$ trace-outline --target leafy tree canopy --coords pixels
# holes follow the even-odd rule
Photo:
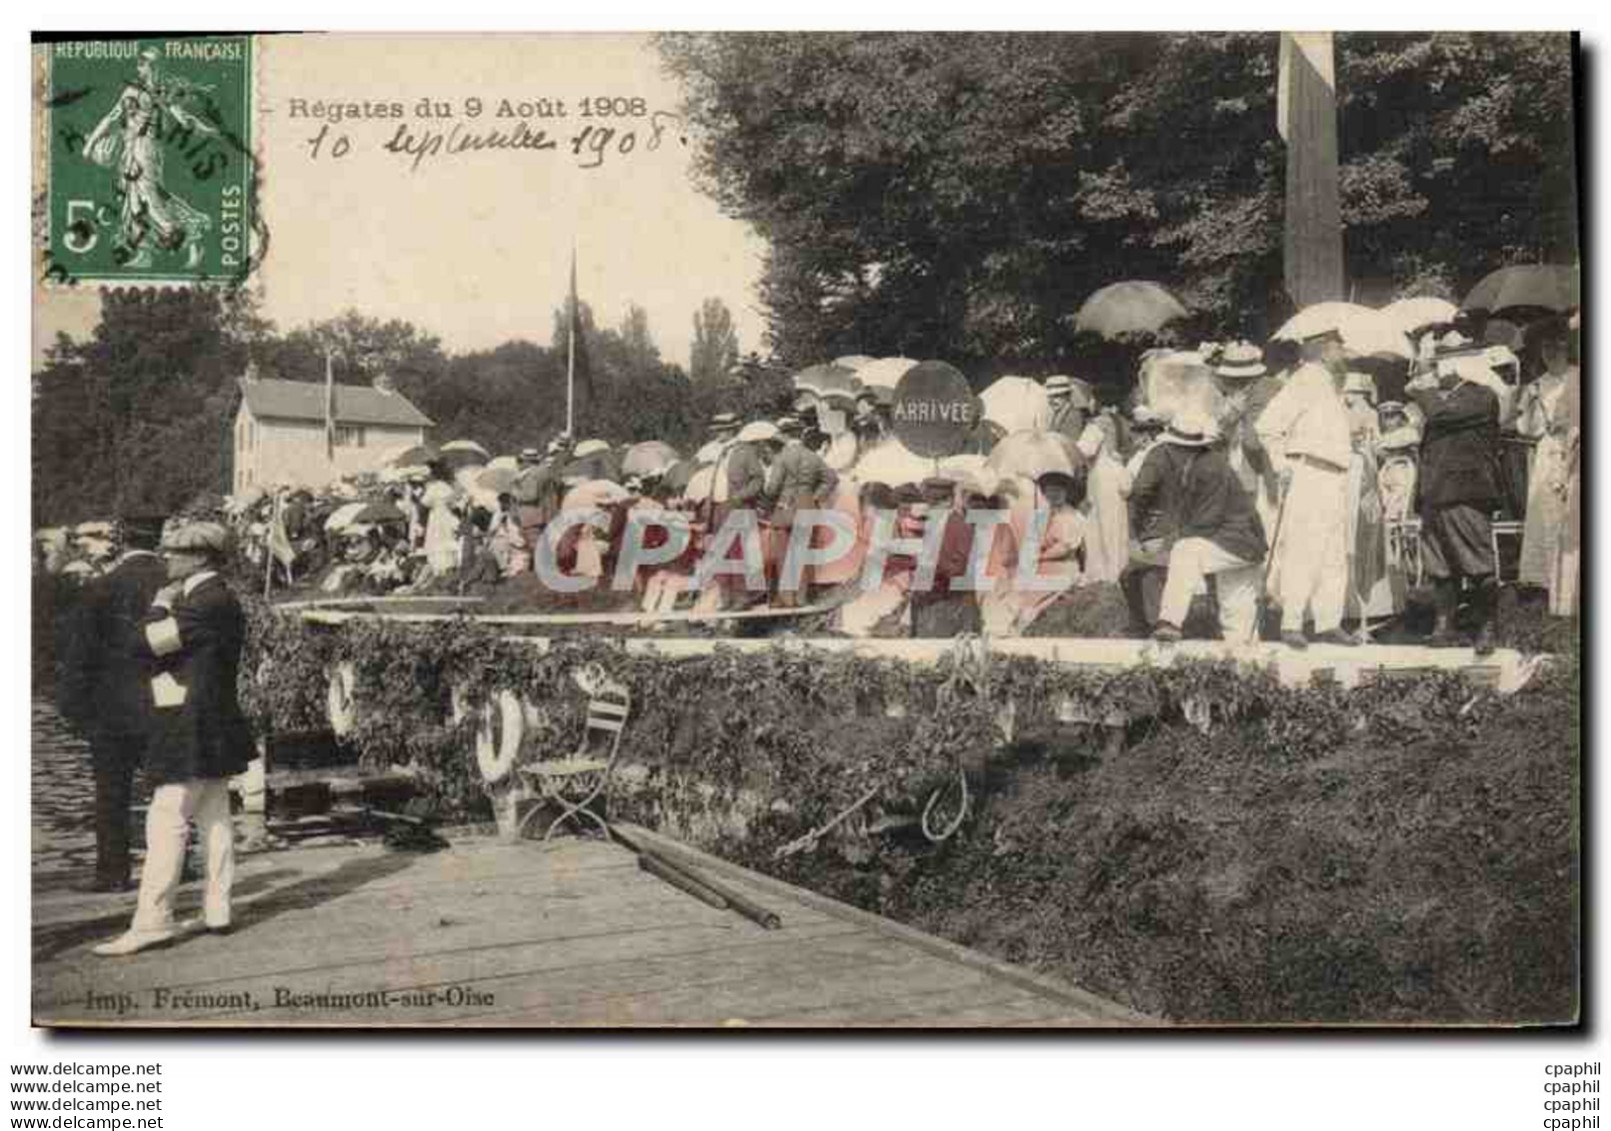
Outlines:
[[[1275,127],[1278,38],[1270,33],[1172,34],[699,33],[660,36],[661,56],[687,89],[686,111],[701,141],[696,167],[703,186],[728,212],[753,224],[771,244],[761,291],[774,354],[795,366],[848,352],[939,356],[968,366],[1038,359],[1054,364],[1080,357],[1069,317],[1093,290],[1120,279],[1154,279],[1172,287],[1200,314],[1204,332],[1260,336],[1290,312],[1280,284],[1285,151]],[[1571,43],[1563,34],[1339,34],[1341,186],[1349,278],[1377,295],[1459,292],[1505,261],[1569,261],[1576,254]]]

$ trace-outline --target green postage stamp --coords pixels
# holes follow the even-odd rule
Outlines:
[[[167,282],[238,281],[253,267],[254,164],[251,140],[252,44],[249,36],[62,41],[48,48],[48,212],[47,277],[59,281]]]

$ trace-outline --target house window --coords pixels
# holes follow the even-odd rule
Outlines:
[[[342,426],[338,425],[336,429],[335,440],[337,447],[354,447],[361,448],[365,447],[365,429],[361,426]]]

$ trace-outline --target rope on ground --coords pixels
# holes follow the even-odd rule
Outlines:
[[[800,852],[813,849],[820,838],[847,819],[874,798],[879,790],[876,786],[865,791],[856,801],[825,824],[778,848],[774,853],[774,860],[781,860]]]
[[[940,688],[936,709],[942,711],[965,683],[976,696],[987,697],[989,684],[987,641],[983,637],[969,634],[957,637],[956,648],[948,655],[953,666],[950,676]],[[959,829],[966,818],[971,800],[966,774],[959,755],[957,759],[957,779],[961,803],[954,818],[939,830],[932,823],[934,811],[949,788],[949,783],[932,791],[923,809],[920,826],[925,837],[934,844],[943,843]],[[868,789],[855,801],[824,824],[774,850],[773,860],[782,860],[800,852],[813,850],[820,839],[859,811],[877,795],[879,786]]]

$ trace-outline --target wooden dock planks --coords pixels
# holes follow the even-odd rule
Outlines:
[[[585,1027],[608,1026],[723,1026],[1128,1025],[1149,1023],[1115,1004],[654,837],[656,843],[781,914],[784,929],[770,932],[733,913],[709,907],[639,870],[630,851],[603,842],[566,840],[545,848],[530,842],[465,841],[433,855],[413,856],[364,847],[299,850],[246,858],[238,873],[237,930],[229,936],[198,935],[127,959],[102,959],[87,948],[125,926],[130,900],[39,894],[35,906],[34,1021],[43,1025],[370,1026]]]

